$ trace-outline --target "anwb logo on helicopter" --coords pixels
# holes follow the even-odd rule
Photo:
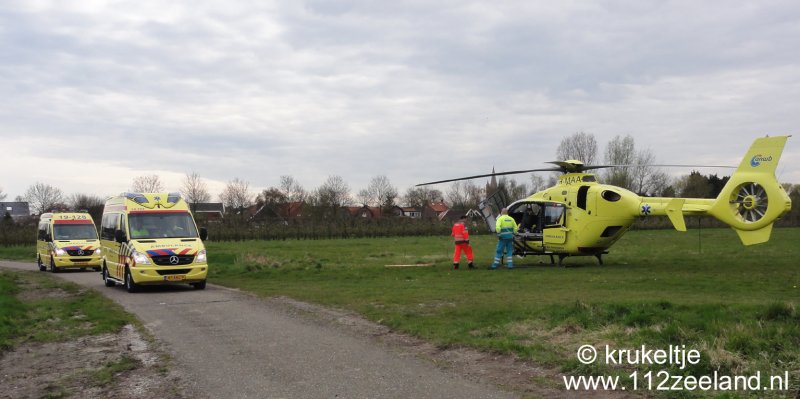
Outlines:
[[[750,165],[753,167],[757,167],[761,165],[761,162],[770,162],[774,159],[770,156],[765,157],[760,154],[753,156],[750,161]]]

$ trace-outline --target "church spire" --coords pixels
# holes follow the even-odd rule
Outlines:
[[[493,175],[496,173],[493,165],[492,174],[493,174],[489,182],[486,184],[485,189],[485,193],[487,198],[492,196],[497,190],[497,180],[495,176]]]

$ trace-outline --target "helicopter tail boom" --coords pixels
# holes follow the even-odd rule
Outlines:
[[[791,209],[791,200],[776,178],[775,171],[786,142],[789,136],[759,137],[753,143],[740,164],[709,209],[707,213],[732,227],[738,234],[744,246],[769,241],[773,223]]]

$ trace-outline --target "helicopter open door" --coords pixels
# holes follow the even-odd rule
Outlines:
[[[509,209],[509,214],[517,223],[519,227],[519,234],[523,236],[543,236],[545,232],[555,229],[560,230],[565,230],[566,206],[561,203],[545,201],[521,201],[512,205]],[[562,240],[557,243],[563,243]]]
[[[563,248],[567,235],[567,229],[565,225],[566,215],[566,206],[561,203],[546,201],[535,201],[527,200],[512,204],[509,208],[509,216],[515,219],[519,227],[518,233],[515,242],[515,253],[522,256],[548,254]]]
[[[567,229],[565,225],[566,217],[566,205],[559,203],[547,203],[544,210],[543,223],[544,243],[545,247],[556,245],[563,245],[566,241],[567,233]]]
[[[494,211],[492,207],[484,200],[479,203],[479,208],[481,215],[484,219],[487,225],[488,230],[493,233],[495,233],[496,227],[495,228],[496,222],[496,216],[494,215]]]

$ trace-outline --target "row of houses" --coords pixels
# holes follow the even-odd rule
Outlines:
[[[339,209],[339,216],[344,217],[375,219],[389,216],[394,217],[422,218],[431,219],[435,218],[440,220],[456,218],[460,215],[454,215],[450,208],[442,202],[433,202],[421,207],[407,207],[395,206],[388,209],[368,206],[344,207]],[[283,219],[295,219],[302,218],[305,209],[304,203],[298,202],[278,205],[277,210],[267,206],[255,205],[245,209],[244,213],[249,220],[258,220],[274,218]],[[225,210],[223,203],[197,203],[191,205],[193,212],[206,220],[220,220],[224,218]],[[3,217],[9,217],[16,221],[22,218],[31,216],[28,202],[0,202],[0,209]]]
[[[394,206],[390,208],[375,207],[369,206],[355,206],[343,207],[338,209],[338,217],[344,217],[373,219],[387,217],[404,217],[420,219],[424,218],[444,220],[450,212],[450,208],[442,202],[433,202],[421,207],[408,207]],[[259,207],[253,207],[249,209],[249,218],[254,220],[274,218],[295,219],[302,218],[307,210],[304,203],[298,202],[279,205],[276,209],[265,206]]]
[[[436,218],[440,220],[445,219],[450,211],[449,207],[445,204],[441,202],[429,203],[422,207],[405,207],[395,206],[389,209],[389,215],[395,217],[424,218]],[[360,207],[347,207],[343,209],[352,217],[369,218],[378,218],[386,216],[383,208],[377,207],[362,206]]]
[[[23,218],[28,217],[31,215],[29,204],[28,202],[0,202],[0,215],[3,218],[10,218],[16,221]]]
[[[447,218],[454,218],[450,208],[442,202],[433,202],[421,207],[408,207],[394,206],[388,209],[380,207],[362,206],[343,207],[338,209],[338,217],[344,217],[372,219],[378,218],[389,217],[427,218],[443,220]],[[261,205],[256,205],[246,208],[242,212],[248,220],[257,221],[275,219],[302,219],[308,211],[303,202],[292,202],[275,206]],[[225,208],[222,203],[199,203],[191,206],[195,214],[208,220],[221,220],[225,214]]]

